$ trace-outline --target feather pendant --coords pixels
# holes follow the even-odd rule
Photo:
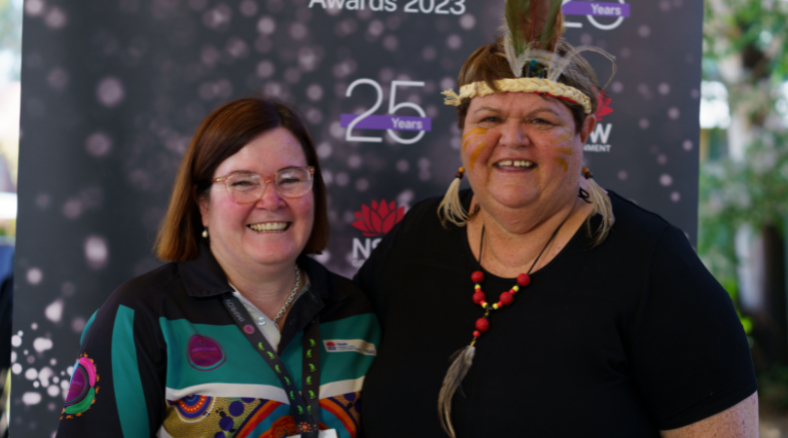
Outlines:
[[[562,0],[506,0],[504,8],[504,49],[515,77],[522,77],[522,68],[529,59],[529,51],[534,50],[554,51],[557,41],[563,31],[563,19],[561,13]]]
[[[451,438],[455,438],[456,436],[451,419],[451,413],[453,396],[472,365],[473,359],[475,355],[475,347],[470,345],[458,351],[453,355],[453,361],[444,379],[442,387],[439,394],[438,409],[440,422],[443,429]]]

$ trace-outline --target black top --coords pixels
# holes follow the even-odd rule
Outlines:
[[[291,436],[299,433],[291,414],[289,399],[277,375],[249,342],[221,302],[222,297],[233,290],[207,246],[202,243],[199,258],[181,263],[170,263],[125,283],[115,291],[89,321],[84,332],[61,416],[57,437],[123,437],[220,438],[262,436]],[[380,336],[380,329],[370,304],[359,288],[349,280],[332,273],[315,260],[302,256],[296,262],[309,276],[312,285],[294,304],[284,323],[278,348],[282,361],[300,389],[303,352],[301,338],[305,327],[319,316],[320,380],[319,401],[321,426],[337,430],[339,438],[357,436],[360,422],[360,392],[365,373],[374,359]],[[258,322],[253,321],[243,329],[255,330]]]
[[[532,274],[532,283],[517,294],[513,304],[491,314],[491,328],[478,339],[474,363],[453,400],[453,423],[459,437],[559,436],[564,437],[659,437],[658,431],[682,427],[723,411],[748,397],[757,389],[748,343],[729,296],[700,262],[683,233],[657,216],[610,192],[616,221],[606,241],[592,250],[585,226],[581,227],[563,250],[543,268]],[[365,431],[370,438],[446,436],[439,424],[437,409],[438,393],[454,352],[470,344],[475,322],[484,312],[472,299],[474,284],[469,277],[479,266],[468,245],[465,228],[442,228],[437,215],[438,198],[419,203],[383,240],[354,279],[372,300],[384,331],[379,355],[366,376],[362,409]],[[490,303],[515,284],[515,279],[500,278],[485,272],[484,290]],[[473,194],[467,190],[461,194],[466,208]]]

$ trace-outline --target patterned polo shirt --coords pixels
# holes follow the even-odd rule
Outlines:
[[[285,393],[277,377],[236,325],[220,300],[221,295],[234,291],[207,246],[202,245],[198,259],[182,263],[171,263],[127,282],[115,291],[88,322],[82,337],[58,431],[57,437],[113,437],[136,438],[156,436],[177,438],[284,437],[298,434]],[[302,333],[307,324],[319,315],[321,341],[320,366],[320,429],[336,429],[338,437],[357,437],[360,425],[360,398],[364,377],[376,354],[380,338],[380,328],[368,300],[351,281],[330,272],[313,259],[302,257],[297,262],[311,281],[311,285],[294,303],[281,331],[278,352],[300,389],[302,373]]]

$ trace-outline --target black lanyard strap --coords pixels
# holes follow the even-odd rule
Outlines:
[[[320,333],[318,316],[304,328],[302,344],[302,385],[303,393],[298,390],[293,379],[284,364],[281,358],[253,322],[252,317],[237,297],[228,292],[222,298],[222,302],[241,331],[247,338],[255,349],[275,373],[282,385],[288,397],[291,413],[302,438],[318,438],[319,430],[319,391],[320,383],[319,360]]]

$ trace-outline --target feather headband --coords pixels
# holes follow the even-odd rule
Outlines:
[[[465,99],[485,96],[498,93],[517,92],[536,93],[562,99],[582,107],[585,114],[591,114],[593,110],[592,97],[569,85],[559,82],[561,75],[569,78],[571,83],[572,77],[582,73],[572,68],[572,62],[582,51],[595,51],[614,62],[614,57],[603,50],[589,46],[577,47],[564,54],[559,54],[556,49],[560,37],[564,30],[561,9],[562,0],[507,0],[505,4],[504,22],[501,28],[503,34],[502,47],[514,78],[493,81],[495,88],[483,81],[462,85],[459,94],[450,89],[443,92],[446,97],[444,103],[448,105],[459,106]],[[613,63],[613,76],[615,73],[615,63]]]

